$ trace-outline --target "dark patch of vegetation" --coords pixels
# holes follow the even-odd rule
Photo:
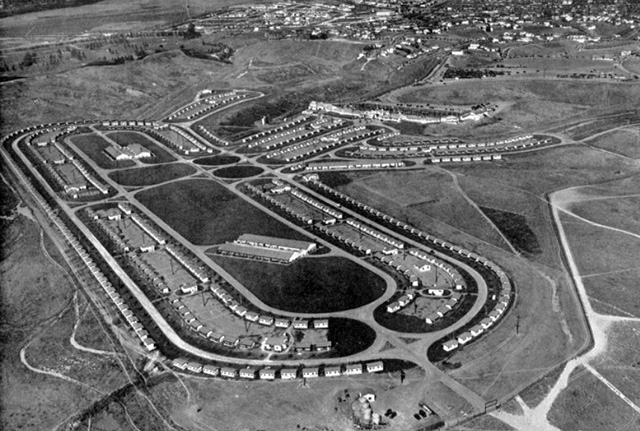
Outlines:
[[[353,180],[347,174],[340,172],[323,172],[318,174],[321,182],[325,184],[330,187],[335,188],[346,185],[350,184]]]
[[[384,367],[384,372],[394,372],[399,371],[408,370],[418,367],[414,362],[397,359],[383,359]]]
[[[204,166],[217,166],[230,164],[240,162],[240,157],[229,155],[216,155],[218,156],[205,157],[194,160],[194,163]]]
[[[516,213],[508,212],[487,207],[480,207],[481,209],[503,233],[509,240],[517,250],[531,255],[535,255],[541,253],[541,248],[536,236],[527,223],[526,217]]]
[[[345,356],[354,354],[362,351],[368,348],[374,343],[376,336],[376,332],[366,324],[356,320],[341,318],[329,318],[328,340],[332,342],[332,356]]]
[[[195,167],[185,164],[177,164],[168,164],[139,168],[120,170],[109,173],[109,177],[120,185],[129,186],[146,186],[158,184],[163,182],[180,178],[190,175],[196,172]]]
[[[289,265],[274,264],[265,262],[212,255],[213,259],[265,303],[270,306],[284,311],[306,313],[327,313],[357,308],[371,302],[384,293],[386,285],[383,279],[360,265],[348,259],[340,257],[331,257],[312,259],[301,259]]]
[[[249,177],[257,175],[263,172],[263,169],[255,166],[232,166],[218,169],[213,172],[214,176],[222,178],[230,178],[232,179]]]
[[[189,179],[163,185],[137,193],[136,197],[139,201],[192,243],[198,245],[211,245],[233,240],[243,233],[249,233],[301,240],[309,240],[309,238],[291,229],[245,201],[213,180]]]
[[[0,14],[0,18],[22,14],[48,10],[82,6],[97,3],[103,0],[30,0],[7,0],[3,2],[3,8]]]

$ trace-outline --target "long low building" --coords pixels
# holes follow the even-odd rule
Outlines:
[[[242,234],[236,241],[236,243],[249,245],[259,247],[270,248],[287,251],[310,252],[316,248],[316,244],[312,242],[300,241],[274,237],[250,234]]]
[[[276,249],[257,247],[242,244],[232,243],[228,243],[218,246],[218,253],[225,255],[253,258],[273,262],[283,262],[288,263],[293,261],[300,256],[298,252],[280,250]]]

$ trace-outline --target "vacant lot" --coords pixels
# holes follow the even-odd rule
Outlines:
[[[640,240],[631,236],[591,225],[567,215],[562,215],[561,219],[573,254],[576,261],[588,294],[593,300],[594,309],[607,313],[626,313],[640,318],[640,292],[637,287],[637,276],[639,271],[637,258],[640,254]]]
[[[616,130],[593,139],[587,142],[588,144],[633,158],[640,158],[640,132],[637,130]]]
[[[183,236],[196,245],[211,245],[233,240],[243,233],[249,233],[301,240],[309,240],[309,238],[277,221],[214,181],[194,179],[175,182],[137,193],[136,198]]]
[[[352,181],[338,189],[353,197],[381,210],[406,220],[411,224],[433,231],[433,224],[445,224],[452,228],[469,234],[480,242],[486,242],[501,247],[506,247],[502,239],[480,212],[466,201],[463,194],[449,174],[437,168],[428,168],[420,171],[379,172],[364,176],[347,174]]]
[[[148,167],[120,170],[109,173],[109,177],[120,185],[127,186],[146,186],[153,185],[191,175],[195,173],[196,169],[192,166],[180,163],[175,163]]]
[[[104,169],[110,169],[125,168],[135,166],[135,162],[130,160],[116,161],[107,156],[104,150],[112,145],[112,144],[96,134],[75,136],[70,139],[73,144],[80,150],[88,156],[99,166]]]
[[[565,431],[574,431],[590,429],[630,430],[640,428],[640,419],[635,411],[622,400],[615,395],[608,387],[589,372],[583,368],[578,368],[571,374],[569,386],[562,391],[550,410],[548,417],[551,424]]]
[[[107,134],[107,136],[119,145],[125,147],[131,144],[137,143],[145,147],[152,153],[152,157],[139,159],[143,163],[152,164],[172,162],[177,159],[167,151],[141,133],[124,131],[120,131],[118,132],[112,132]]]
[[[301,259],[289,265],[281,265],[212,255],[213,259],[251,291],[262,301],[271,306],[285,311],[307,313],[325,313],[356,308],[377,299],[385,290],[385,283],[383,279],[353,261],[339,257],[309,258]]]
[[[570,210],[577,215],[591,221],[607,226],[630,232],[640,236],[640,189],[637,197],[611,197],[603,196],[602,199],[594,199],[571,204]]]

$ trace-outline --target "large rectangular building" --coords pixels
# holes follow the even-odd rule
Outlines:
[[[316,243],[301,241],[250,234],[242,234],[236,241],[236,243],[246,244],[251,246],[269,248],[288,251],[309,252],[313,251],[316,247]]]

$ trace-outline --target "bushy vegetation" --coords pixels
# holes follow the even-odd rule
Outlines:
[[[527,223],[526,217],[516,213],[508,212],[486,207],[480,207],[481,209],[501,231],[509,240],[516,249],[522,252],[533,255],[541,253],[541,248],[536,236]]]

